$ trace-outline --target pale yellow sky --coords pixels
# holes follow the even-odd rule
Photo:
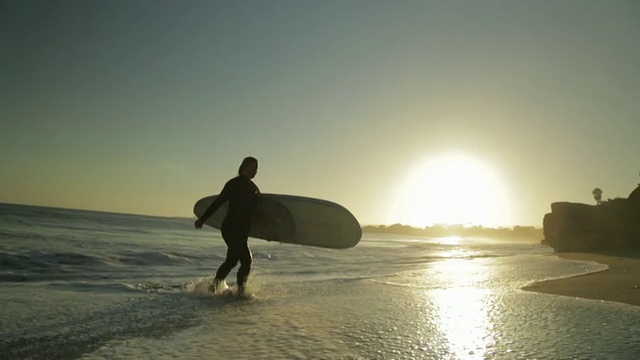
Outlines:
[[[333,200],[350,209],[362,224],[466,222],[484,225],[540,225],[552,201],[592,202],[591,189],[601,187],[605,198],[625,197],[638,185],[640,114],[638,102],[640,50],[640,2],[578,0],[558,2],[467,1],[325,1],[321,2],[271,1],[169,3],[80,1],[72,2],[16,1],[0,4],[0,45],[6,50],[0,58],[0,202],[30,204],[168,216],[190,216],[195,200],[219,191],[247,154],[259,158],[261,168],[255,181],[263,192],[300,195]],[[443,158],[458,160],[432,166]]]

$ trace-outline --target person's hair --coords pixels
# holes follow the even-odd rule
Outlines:
[[[238,170],[238,175],[241,175],[244,168],[251,163],[253,163],[257,164],[258,160],[256,158],[249,156],[244,158]]]

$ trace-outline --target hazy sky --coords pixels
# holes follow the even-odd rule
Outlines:
[[[594,202],[590,190],[600,186],[604,198],[626,197],[640,181],[640,1],[588,1],[353,1],[50,1],[0,0],[0,202],[18,203],[170,216],[190,216],[195,200],[218,191],[235,174],[242,158],[251,154],[261,161],[256,182],[263,192],[302,195],[335,201],[350,209],[363,224],[403,222],[397,206],[411,196],[431,211],[416,214],[424,224],[443,221],[437,217],[450,193],[466,194],[462,188],[484,195],[470,200],[469,210],[496,215],[474,221],[488,225],[540,225],[552,201]],[[458,172],[442,170],[452,156],[474,162]],[[429,180],[429,176],[439,172],[459,178]],[[475,176],[474,165],[486,174]]]

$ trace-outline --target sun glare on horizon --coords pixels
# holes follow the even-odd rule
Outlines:
[[[496,175],[492,168],[481,162],[471,157],[460,155],[446,155],[425,162],[410,170],[398,187],[395,203],[392,207],[389,214],[389,222],[421,227],[439,224],[481,225],[487,227],[504,226],[510,224],[510,211],[504,183]]]

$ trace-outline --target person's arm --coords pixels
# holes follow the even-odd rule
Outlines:
[[[194,224],[197,229],[201,228],[206,220],[226,201],[228,200],[231,192],[230,187],[230,182],[227,182],[221,192],[213,202],[207,209],[202,216],[197,219]]]

